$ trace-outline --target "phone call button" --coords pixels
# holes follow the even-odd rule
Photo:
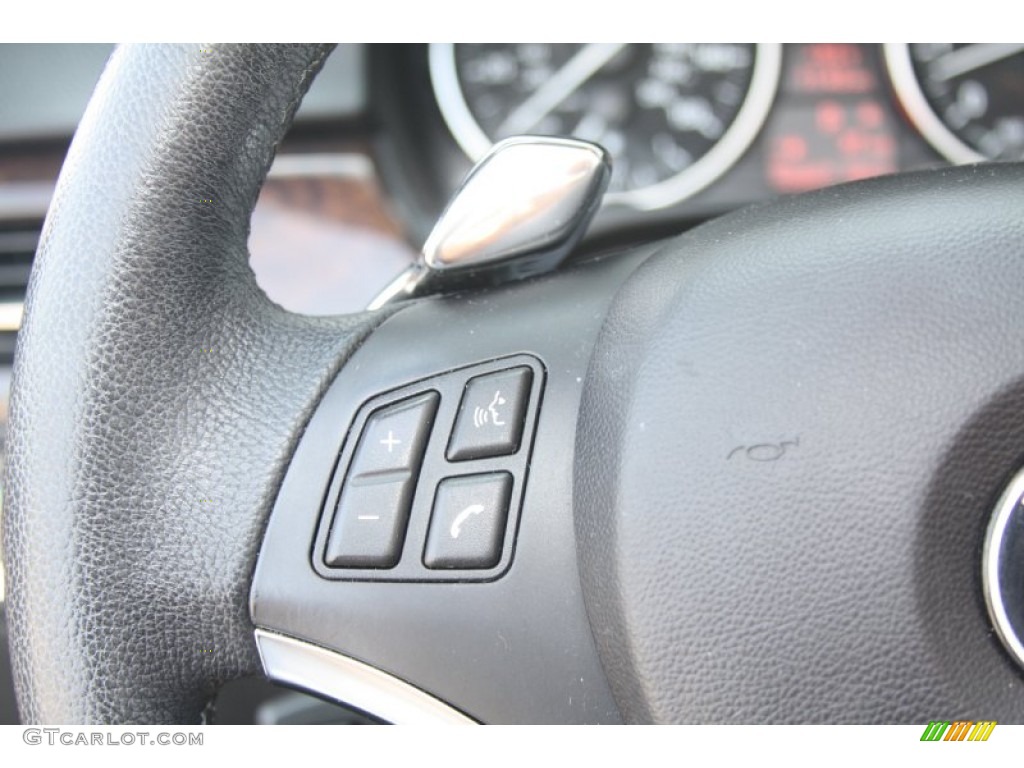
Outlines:
[[[423,561],[425,566],[432,569],[486,569],[497,565],[501,556],[512,484],[511,474],[500,472],[444,479],[438,486],[433,508]]]

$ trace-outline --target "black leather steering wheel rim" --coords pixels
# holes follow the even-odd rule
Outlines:
[[[13,666],[22,718],[27,722],[196,722],[219,683],[260,670],[247,608],[248,586],[265,521],[297,432],[332,375],[374,324],[386,316],[313,319],[293,315],[272,304],[257,287],[247,262],[248,217],[276,148],[306,88],[331,48],[327,46],[126,46],[115,51],[74,140],[49,212],[32,276],[14,376],[5,526]]]

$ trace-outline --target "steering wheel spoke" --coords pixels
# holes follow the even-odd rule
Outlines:
[[[397,678],[475,720],[486,722],[614,722],[620,719],[597,658],[577,572],[572,496],[575,421],[591,351],[613,292],[649,250],[574,268],[555,277],[480,293],[405,305],[370,336],[335,379],[305,431],[278,496],[259,559],[252,591],[252,616],[263,634],[265,672],[271,677],[379,714],[405,697],[392,686]],[[391,538],[363,532],[392,526],[399,516],[398,543],[382,556],[378,546]],[[368,691],[363,673],[367,667],[389,674]],[[401,713],[415,721],[436,716],[433,705]],[[411,464],[401,446],[417,444],[423,455]],[[333,668],[334,674],[309,675],[309,665]],[[416,438],[421,423],[427,423],[428,438]]]

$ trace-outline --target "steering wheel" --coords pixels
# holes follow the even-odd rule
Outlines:
[[[31,722],[196,722],[221,683],[260,673],[397,721],[520,722],[925,722],[942,717],[1024,721],[1022,676],[986,614],[980,553],[995,503],[1024,458],[1024,173],[1018,165],[977,166],[877,179],[741,210],[670,240],[592,257],[546,277],[402,303],[360,315],[325,319],[291,315],[264,297],[247,266],[248,216],[277,145],[328,46],[125,47],[113,56],[74,140],[45,227],[31,282],[14,375],[5,530],[13,663],[22,717]]]

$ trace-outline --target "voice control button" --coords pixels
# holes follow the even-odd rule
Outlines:
[[[466,385],[447,452],[449,461],[459,461],[515,454],[519,449],[532,382],[532,370],[526,366],[472,378]]]

